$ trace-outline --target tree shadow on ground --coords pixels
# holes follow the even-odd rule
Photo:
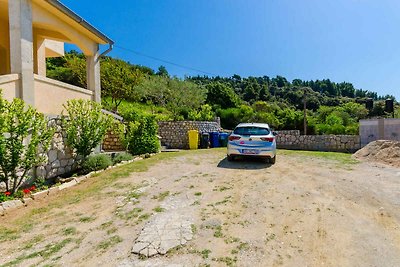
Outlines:
[[[269,163],[265,163],[263,159],[251,157],[238,157],[233,161],[228,161],[226,157],[218,163],[217,167],[221,168],[232,169],[239,169],[244,170],[246,169],[251,170],[264,169],[268,168],[272,166],[273,165]]]

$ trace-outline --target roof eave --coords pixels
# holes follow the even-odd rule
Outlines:
[[[108,37],[96,28],[86,21],[80,16],[63,4],[57,0],[45,0],[51,5],[70,17],[80,24],[88,30],[107,43],[113,46],[114,42],[114,41]]]

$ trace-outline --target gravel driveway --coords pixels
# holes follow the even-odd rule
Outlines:
[[[284,151],[278,151],[277,163],[271,166],[256,160],[226,161],[224,148],[209,150],[163,153],[152,158],[107,171],[57,195],[28,207],[0,217],[0,265],[17,266],[255,266],[400,266],[400,169],[369,163],[357,163],[345,154]]]

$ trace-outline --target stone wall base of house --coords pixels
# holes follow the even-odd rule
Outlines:
[[[65,133],[62,129],[61,124],[61,119],[57,117],[49,119],[49,125],[53,126],[56,130],[51,143],[50,149],[47,154],[47,159],[46,163],[41,166],[37,167],[34,171],[33,176],[48,179],[54,178],[65,174],[70,173],[76,169],[76,165],[75,161],[76,155],[66,145],[66,138]]]
[[[102,149],[105,151],[124,151],[125,149],[121,141],[118,133],[114,131],[108,131],[103,141],[102,145]]]

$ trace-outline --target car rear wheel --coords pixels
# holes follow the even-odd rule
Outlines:
[[[276,154],[274,157],[269,159],[269,163],[274,164],[275,164],[276,160]]]
[[[234,161],[234,156],[232,155],[227,155],[227,160],[230,161]]]

